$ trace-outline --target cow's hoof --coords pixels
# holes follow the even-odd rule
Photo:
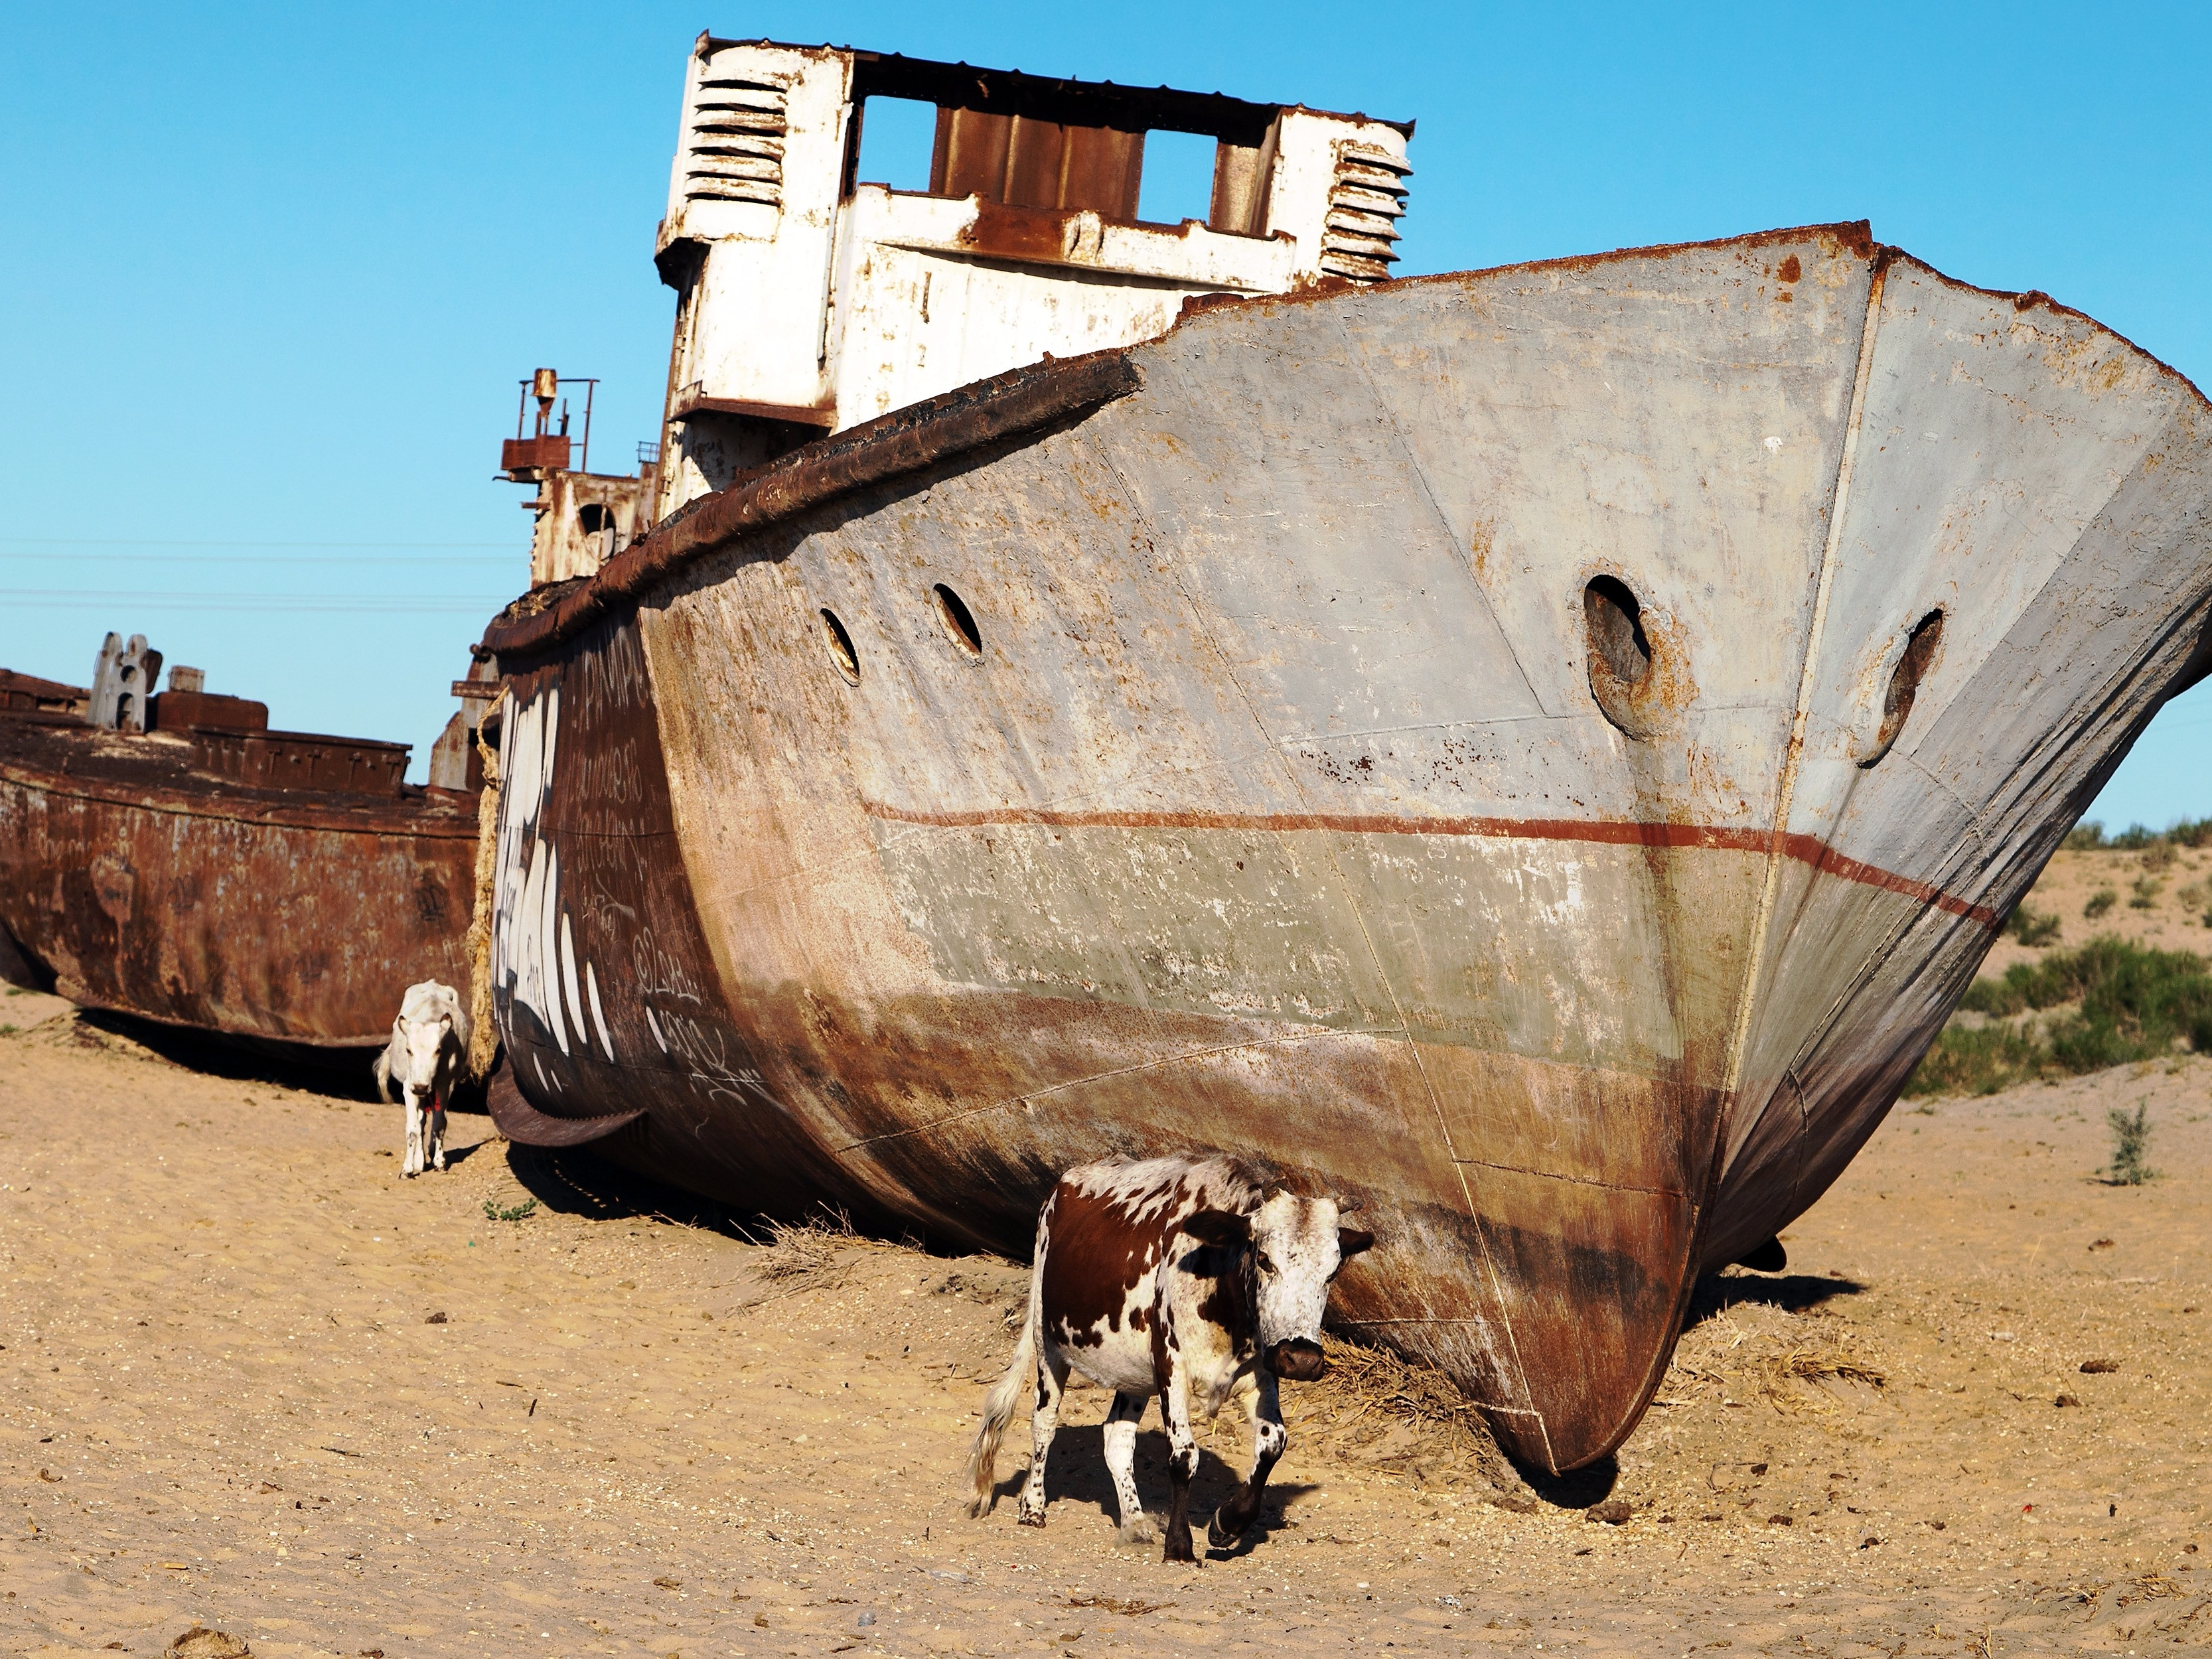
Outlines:
[[[1118,1528],[1117,1537],[1119,1543],[1130,1546],[1148,1546],[1158,1540],[1158,1533],[1149,1518],[1140,1516]]]
[[[1208,1522],[1206,1533],[1209,1547],[1217,1549],[1231,1549],[1239,1541],[1243,1534],[1241,1530],[1233,1530],[1224,1526],[1220,1510]]]
[[[1046,1526],[1046,1516],[1042,1510],[1031,1510],[1025,1508],[1018,1511],[1018,1523],[1024,1526],[1042,1528]]]
[[[1188,1533],[1186,1528],[1180,1535],[1171,1534],[1166,1539],[1163,1557],[1164,1562],[1171,1563],[1194,1564],[1196,1559]]]

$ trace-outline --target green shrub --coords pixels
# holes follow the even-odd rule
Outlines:
[[[2098,890],[2085,904],[2083,911],[2085,918],[2094,920],[2101,916],[2110,910],[2117,902],[2118,896],[2116,890],[2107,887]]]
[[[2016,963],[2000,978],[1978,980],[1961,1000],[1961,1007],[1997,1019],[2078,1004],[2049,1023],[2043,1033],[1998,1024],[1972,1030],[1947,1026],[1906,1085],[1906,1095],[1990,1092],[2037,1075],[2077,1074],[2165,1055],[2179,1042],[2199,1052],[2212,1051],[2212,970],[2193,952],[2152,951],[2111,938],[2099,938],[2072,951],[2055,951],[2036,962]]]
[[[2140,1101],[2132,1115],[2118,1108],[2108,1109],[2107,1118],[2114,1139],[2113,1154],[2106,1175],[2112,1184],[2140,1185],[2154,1177],[2157,1172],[2148,1167],[2144,1159],[2151,1128],[2147,1121],[2147,1101]]]
[[[2166,884],[2147,874],[2137,878],[2132,885],[2131,896],[2129,901],[2130,908],[2147,910],[2154,907]]]
[[[1992,1024],[1972,1030],[1948,1026],[1908,1079],[1901,1093],[1909,1097],[1945,1095],[1987,1095],[2039,1076],[2046,1057],[2043,1047],[2035,1038],[2008,1025]]]
[[[2021,945],[2032,947],[2042,947],[2056,942],[2060,932],[2060,918],[2054,913],[2039,913],[2023,902],[2014,912],[2006,925],[2007,931]]]
[[[2107,836],[2101,823],[2094,821],[2081,823],[2068,833],[2061,846],[2067,851],[2141,850],[2160,842],[2170,842],[2196,849],[2212,842],[2212,818],[2179,821],[2163,831],[2154,831],[2138,823],[2114,836]]]

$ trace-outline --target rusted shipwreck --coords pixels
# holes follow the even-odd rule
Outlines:
[[[659,526],[589,576],[539,589],[487,632],[504,684],[491,975],[514,1079],[538,1121],[679,1183],[774,1211],[829,1199],[1018,1252],[1055,1170],[1109,1151],[1227,1148],[1369,1202],[1381,1242],[1341,1279],[1342,1319],[1453,1374],[1524,1459],[1565,1470],[1615,1447],[1652,1397],[1698,1269],[1738,1258],[1812,1204],[1875,1127],[2045,858],[2162,702],[2212,665],[2212,410],[2180,375],[2063,305],[1958,283],[1849,223],[1395,283],[1285,263],[1282,293],[1184,307],[1162,337],[1008,372],[844,424],[834,290],[854,227],[892,210],[842,168],[874,59],[702,41],[660,260],[680,297]],[[1028,246],[908,237],[882,263],[912,289],[1103,276],[1109,216],[1066,198],[1025,209]],[[761,385],[710,313],[720,260],[769,268],[784,236],[813,238],[810,312],[766,335]],[[1123,131],[1162,116],[974,72],[939,82],[940,149],[980,117]],[[1224,237],[1268,238],[1253,198],[1297,211],[1295,181],[1259,165],[1297,113],[1243,106],[1219,122]],[[1400,192],[1405,150],[1364,122],[1319,146]],[[701,161],[708,115],[763,141],[734,185]],[[702,228],[700,189],[758,210],[742,236]],[[944,222],[993,222],[982,185],[953,199],[942,167]]]
[[[425,977],[468,984],[466,944],[475,882],[480,770],[465,716],[458,716],[434,753],[429,788],[404,784],[408,745],[269,729],[264,703],[206,692],[196,670],[173,669],[168,690],[157,690],[161,654],[111,635],[89,688],[0,671],[0,970],[90,1006],[300,1054],[384,1042],[402,988]],[[477,683],[464,708],[483,708],[493,687]]]

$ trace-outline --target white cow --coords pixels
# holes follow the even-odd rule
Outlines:
[[[395,1079],[406,1109],[406,1147],[403,1176],[412,1177],[428,1168],[446,1169],[443,1148],[447,1101],[465,1068],[471,1033],[469,1017],[456,990],[431,980],[411,986],[406,991],[386,1048],[379,1054],[374,1067],[380,1097],[389,1099]]]

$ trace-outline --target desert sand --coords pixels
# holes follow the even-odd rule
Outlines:
[[[732,1218],[622,1176],[590,1156],[509,1146],[479,1116],[455,1115],[447,1173],[399,1180],[398,1108],[173,1061],[52,1000],[19,993],[1,1000],[0,1143],[0,1653],[155,1655],[195,1622],[230,1632],[258,1655],[1030,1655],[1280,1651],[1928,1654],[2132,1653],[2212,1638],[2212,1516],[2203,1488],[2212,1250],[2203,1194],[2212,1158],[2212,1061],[2191,1058],[1897,1111],[1834,1190],[1787,1233],[1788,1272],[1709,1279],[1659,1400],[1611,1465],[1529,1486],[1462,1431],[1340,1381],[1286,1389],[1292,1434],[1257,1534],[1194,1569],[1116,1544],[1096,1431],[1108,1396],[1075,1392],[1054,1458],[1048,1528],[962,1513],[958,1474],[984,1383],[1005,1364],[1027,1274],[1017,1263],[833,1237],[749,1243]],[[2154,1182],[2104,1185],[2107,1106],[2149,1102]],[[1157,1413],[1146,1418],[1139,1477],[1152,1505],[1167,1495]],[[1195,1498],[1210,1510],[1232,1476],[1210,1456]],[[1212,1451],[1242,1455],[1224,1423]]]

